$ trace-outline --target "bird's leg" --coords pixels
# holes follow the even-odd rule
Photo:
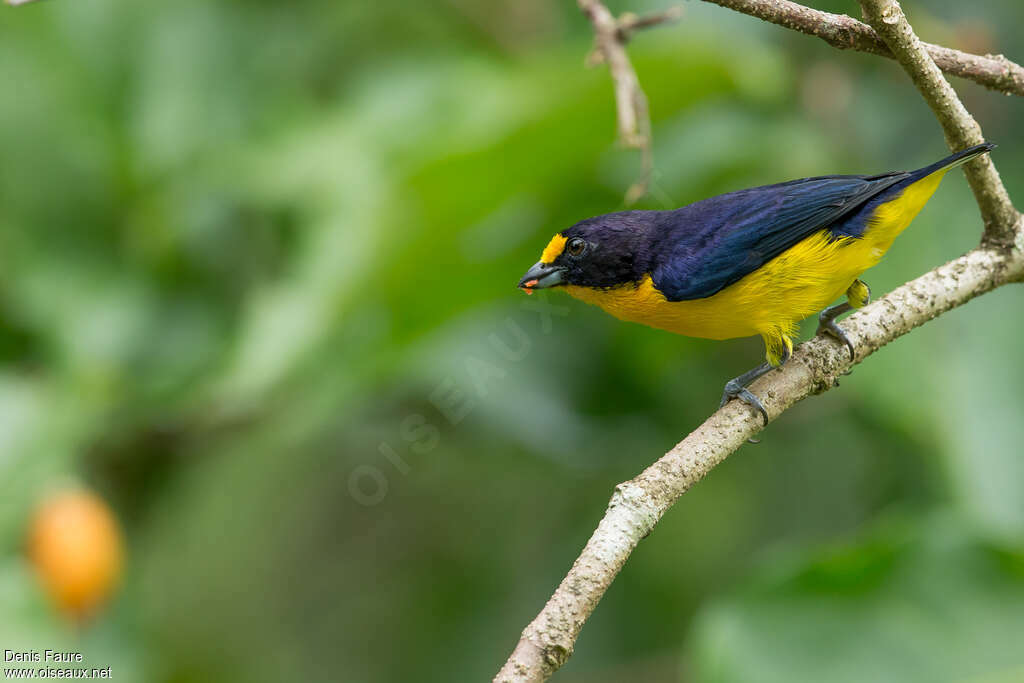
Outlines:
[[[834,337],[846,345],[850,353],[851,361],[855,360],[854,345],[845,332],[835,321],[837,317],[849,311],[863,306],[870,302],[871,298],[870,288],[863,281],[856,279],[846,291],[847,301],[826,308],[820,312],[817,334],[826,333]]]
[[[851,361],[854,357],[854,348],[851,341],[843,330],[838,325],[834,320],[839,316],[853,309],[850,303],[848,301],[830,306],[822,310],[819,314],[819,322],[816,334],[820,334],[825,333],[845,343],[850,353]]]
[[[754,408],[759,412],[764,421],[764,425],[768,425],[768,414],[759,398],[746,388],[751,383],[771,370],[782,367],[792,354],[792,343],[788,337],[782,337],[778,340],[772,340],[773,343],[769,343],[766,337],[769,361],[754,368],[727,382],[725,386],[719,408],[724,407],[732,398],[737,398]]]

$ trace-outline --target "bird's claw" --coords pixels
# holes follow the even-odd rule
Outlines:
[[[725,386],[721,402],[719,408],[724,407],[732,398],[737,398],[757,410],[763,419],[764,425],[767,426],[769,420],[767,412],[759,398],[751,392],[744,386],[734,379],[729,381]]]
[[[818,325],[817,334],[825,333],[835,338],[845,344],[849,352],[851,362],[855,360],[855,351],[853,343],[843,329],[833,320],[820,320]]]

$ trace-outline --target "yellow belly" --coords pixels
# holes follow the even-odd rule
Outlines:
[[[569,294],[583,301],[597,305],[616,317],[688,336],[716,339],[724,339],[762,334],[767,339],[787,339],[792,336],[799,321],[819,311],[840,297],[860,274],[877,263],[889,248],[896,236],[906,228],[937,188],[944,171],[939,171],[911,185],[897,198],[879,207],[870,221],[863,237],[832,239],[826,230],[813,234],[738,281],[707,298],[670,303],[655,287],[649,274],[637,286],[629,285],[604,290],[568,285],[564,288]]]

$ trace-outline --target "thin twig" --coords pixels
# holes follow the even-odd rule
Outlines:
[[[851,49],[891,58],[895,57],[884,40],[870,26],[848,16],[820,11],[786,0],[703,0],[809,35],[819,37],[834,47],[841,49]],[[946,73],[971,80],[987,88],[1009,94],[1024,95],[1024,67],[1011,61],[1002,55],[976,55],[928,43],[922,43],[938,67]]]
[[[909,75],[941,125],[950,149],[956,151],[985,141],[981,128],[960,100],[953,88],[946,80],[915,33],[896,0],[860,0],[864,17],[881,37]],[[994,245],[1012,245],[1017,237],[1017,224],[1020,217],[1014,208],[990,157],[986,154],[965,165],[964,170],[981,212],[985,226],[983,242]]]
[[[663,23],[669,23],[681,19],[684,9],[680,6],[673,6],[661,11],[651,13],[640,16],[630,12],[625,13],[619,17],[618,24],[619,38],[623,43],[627,42],[635,31],[651,28]]]
[[[630,204],[646,194],[653,166],[650,119],[647,100],[627,53],[625,47],[633,31],[654,26],[677,18],[681,14],[677,8],[643,17],[628,14],[618,21],[600,0],[577,0],[579,7],[588,17],[593,27],[595,38],[594,51],[588,59],[590,65],[602,62],[607,63],[614,85],[619,139],[624,146],[640,150],[641,155],[642,175],[626,192],[625,203]]]

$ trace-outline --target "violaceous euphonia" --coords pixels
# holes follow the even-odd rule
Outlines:
[[[518,284],[527,292],[557,286],[576,298],[596,305],[618,318],[693,337],[724,339],[760,335],[766,345],[766,362],[726,383],[720,406],[737,397],[759,411],[767,425],[768,416],[760,400],[746,388],[754,380],[789,360],[798,322],[820,310],[818,332],[828,333],[847,345],[853,360],[854,346],[836,322],[837,316],[870,302],[870,290],[859,276],[878,262],[935,191],[945,172],[995,148],[984,142],[918,170],[870,175],[837,175],[806,178],[722,194],[674,210],[624,211],[585,219],[555,235]],[[845,302],[827,306],[845,293]]]

